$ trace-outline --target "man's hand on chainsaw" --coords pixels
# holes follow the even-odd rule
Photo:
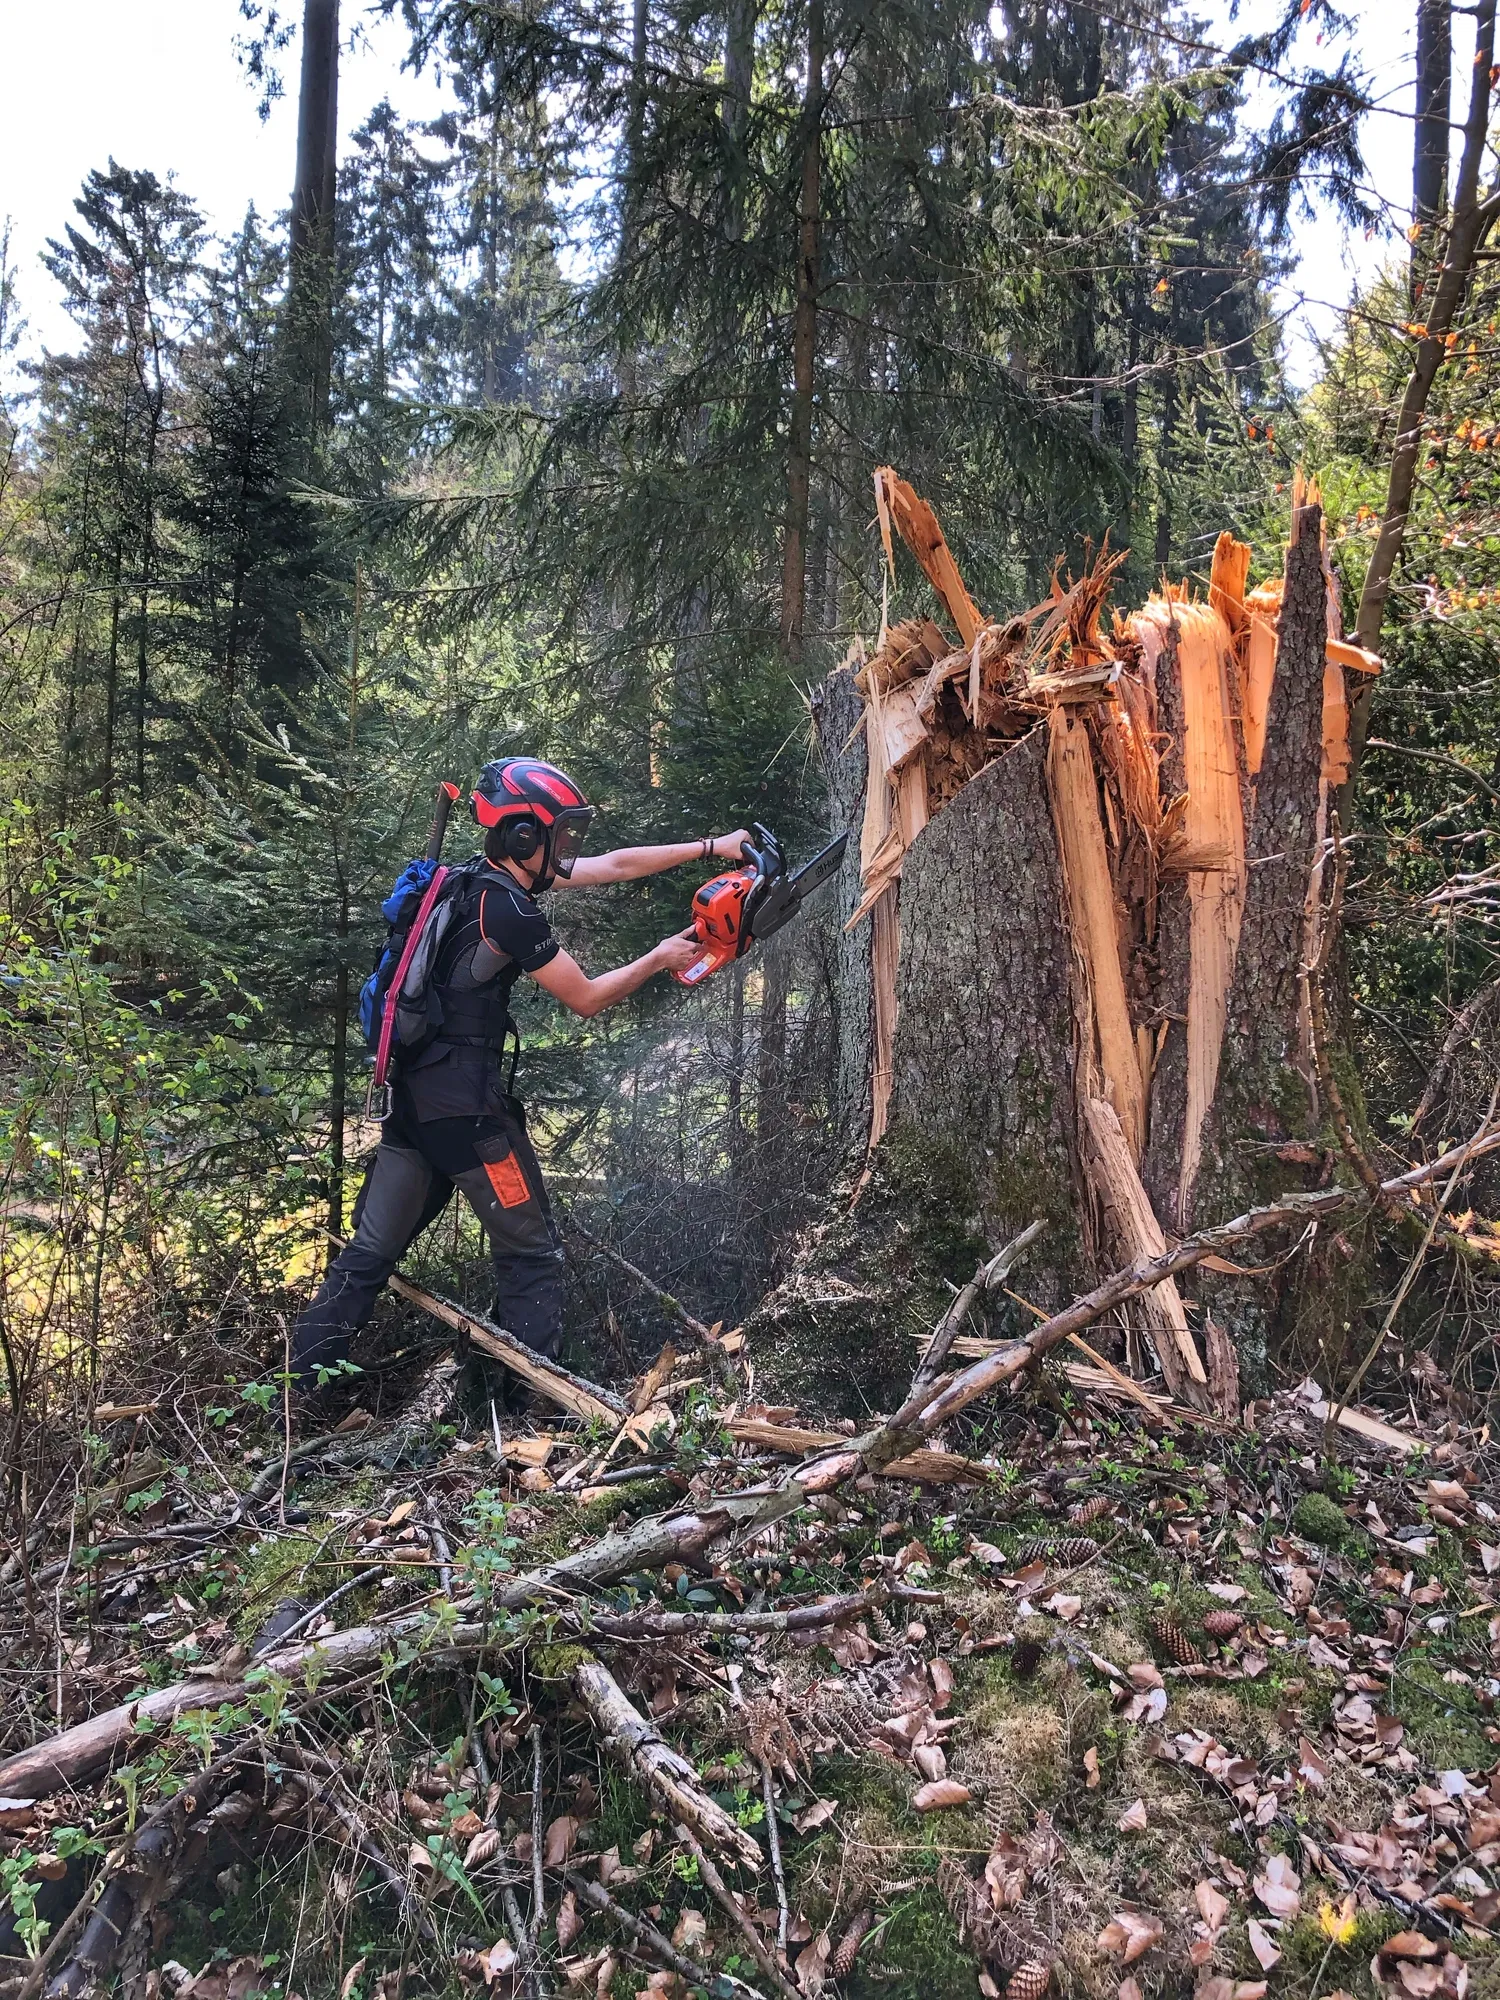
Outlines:
[[[752,838],[748,829],[741,828],[732,832],[714,837],[711,848],[712,858],[733,863],[742,860],[745,846],[751,843]]]
[[[702,944],[693,925],[683,931],[662,940],[651,955],[657,962],[657,969],[673,973],[685,971],[702,953]]]

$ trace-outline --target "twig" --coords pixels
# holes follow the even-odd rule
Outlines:
[[[757,1964],[783,2000],[800,2000],[800,1996],[785,1978],[768,1947],[729,1890],[718,1870],[690,1829],[679,1823],[676,1829],[677,1836],[690,1850],[697,1862],[700,1876],[712,1897],[740,1932]]]
[[[530,1731],[532,1754],[532,1797],[531,1806],[533,1907],[527,1934],[529,1948],[534,1958],[546,1906],[543,1855],[543,1810],[542,1787],[543,1759],[543,1734],[540,1724],[535,1724]]]
[[[722,1352],[722,1345],[717,1334],[688,1311],[680,1301],[619,1252],[587,1231],[570,1215],[567,1221],[568,1231],[612,1262],[654,1298],[663,1309],[706,1347]]]
[[[564,1880],[577,1897],[596,1913],[609,1917],[620,1929],[631,1947],[654,1959],[666,1968],[679,1973],[691,1986],[706,1992],[716,1991],[721,1980],[727,1981],[746,2000],[766,2000],[758,1989],[732,1974],[719,1974],[682,1953],[647,1919],[636,1916],[614,1900],[601,1885],[573,1870],[566,1870]]]
[[[778,1904],[777,1949],[785,1957],[790,1916],[775,1805],[774,1781],[769,1760],[764,1757],[761,1761],[762,1790],[771,1863]]]
[[[913,1390],[935,1380],[962,1325],[978,1296],[1003,1284],[1014,1267],[1045,1228],[1044,1220],[1036,1219],[991,1258],[977,1267],[974,1276],[957,1295],[937,1326],[919,1361],[912,1380]]]
[[[1375,1338],[1336,1403],[1331,1401],[1326,1429],[1328,1437],[1384,1345],[1400,1309],[1442,1224],[1443,1214],[1456,1189],[1469,1156],[1465,1149],[1460,1155],[1453,1172],[1436,1206],[1421,1240],[1409,1261]],[[1483,1124],[1488,1126],[1500,1101],[1500,1083],[1496,1083]]]
[[[429,1495],[426,1515],[433,1551],[438,1560],[440,1585],[444,1595],[451,1595],[452,1581],[451,1550],[442,1525],[436,1501]]]
[[[290,1643],[292,1639],[311,1627],[330,1606],[364,1584],[382,1576],[385,1564],[366,1568],[340,1585],[276,1636],[269,1646],[263,1649],[268,1652],[276,1650]]]

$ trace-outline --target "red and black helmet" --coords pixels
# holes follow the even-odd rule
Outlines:
[[[554,765],[524,756],[491,761],[481,772],[470,797],[471,810],[477,822],[487,830],[486,851],[494,860],[507,859],[531,866],[541,856],[540,883],[570,875],[596,812],[574,781]]]

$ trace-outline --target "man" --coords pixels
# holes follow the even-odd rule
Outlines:
[[[305,1404],[322,1371],[338,1367],[408,1246],[445,1208],[456,1185],[464,1194],[488,1233],[496,1280],[494,1318],[545,1357],[555,1355],[562,1333],[562,1250],[521,1106],[502,1084],[501,1057],[511,1024],[508,1009],[513,986],[526,974],[578,1016],[591,1017],[622,1001],[659,973],[686,969],[699,953],[691,929],[664,939],[636,961],[591,978],[558,942],[536,898],[548,890],[638,879],[691,862],[740,860],[744,830],[702,840],[624,849],[586,859],[579,852],[595,811],[561,770],[530,758],[509,758],[486,765],[471,796],[472,813],[485,832],[483,857],[469,865],[431,976],[442,1019],[437,1036],[399,1069],[378,1149],[356,1203],[354,1234],[295,1327],[290,1358],[293,1381]]]

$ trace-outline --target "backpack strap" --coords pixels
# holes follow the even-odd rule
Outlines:
[[[387,1082],[397,1003],[401,986],[427,920],[450,871],[440,865],[435,871],[410,927],[402,954],[385,994],[376,1060],[367,1101],[367,1116],[373,1108],[379,1092],[382,1105],[379,1115],[383,1120],[390,1111],[390,1090]]]

